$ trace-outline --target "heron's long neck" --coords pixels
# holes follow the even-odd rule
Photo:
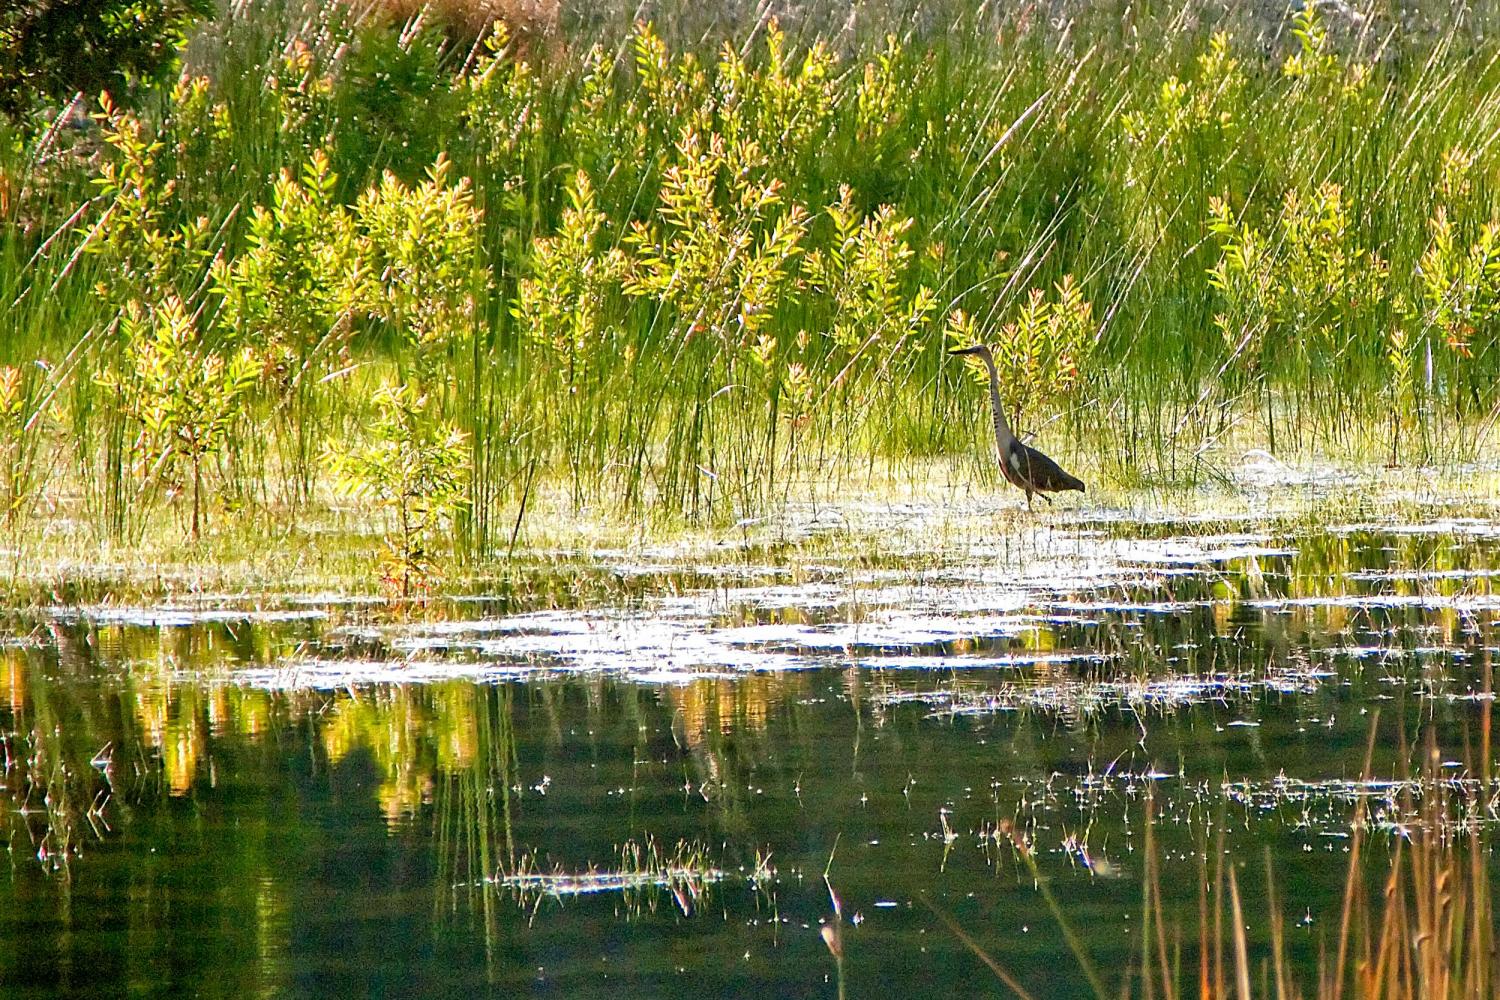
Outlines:
[[[1014,435],[1004,415],[1004,406],[998,390],[998,374],[992,358],[987,352],[980,355],[988,371],[989,377],[989,390],[994,429],[997,445],[1003,459],[1008,443],[1014,440]]]

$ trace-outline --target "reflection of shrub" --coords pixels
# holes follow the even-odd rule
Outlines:
[[[19,118],[37,98],[65,101],[78,91],[93,96],[104,90],[121,90],[132,79],[162,77],[176,62],[184,31],[195,20],[213,14],[213,0],[12,0],[0,6],[0,113]]]

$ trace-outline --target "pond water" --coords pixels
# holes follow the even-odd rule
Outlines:
[[[57,607],[9,617],[0,661],[0,745],[7,866],[0,878],[0,991],[6,996],[224,995],[859,996],[1005,993],[953,924],[1037,997],[1084,996],[1089,986],[1027,857],[1112,990],[1138,955],[1147,836],[1154,838],[1171,949],[1196,970],[1201,877],[1212,855],[1235,865],[1257,954],[1266,947],[1266,858],[1271,859],[1293,959],[1307,968],[1337,928],[1356,802],[1365,802],[1374,858],[1390,847],[1421,796],[1452,792],[1456,822],[1494,820],[1478,784],[1488,737],[1490,673],[1500,619],[1500,519],[1474,505],[1406,504],[1402,517],[1366,512],[1354,500],[1305,517],[1251,513],[1173,517],[1093,510],[1037,516],[885,508],[857,529],[823,511],[774,541],[739,534],[710,549],[548,554],[531,559],[529,583],[412,610],[323,595],[209,595],[159,608]],[[1427,728],[1444,751],[1437,782],[1407,779]]]

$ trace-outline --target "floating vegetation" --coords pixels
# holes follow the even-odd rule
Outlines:
[[[1407,836],[1414,825],[1426,821],[1437,823],[1429,831],[1452,830],[1463,831],[1476,826],[1490,826],[1500,823],[1500,789],[1486,785],[1480,777],[1458,772],[1460,761],[1443,763],[1432,776],[1420,778],[1378,779],[1299,779],[1280,774],[1267,781],[1225,781],[1222,791],[1229,801],[1262,813],[1278,810],[1300,813],[1299,823],[1328,830],[1349,814],[1351,805],[1359,804],[1359,813],[1373,830]],[[1424,808],[1425,800],[1435,797],[1451,806],[1439,817]],[[1311,810],[1316,808],[1322,818],[1316,818]]]
[[[1034,682],[1002,684],[985,691],[948,690],[881,693],[873,697],[878,704],[889,705],[916,702],[932,707],[934,715],[951,716],[1016,711],[1036,711],[1058,714],[1066,718],[1086,718],[1105,711],[1158,712],[1208,704],[1234,705],[1264,694],[1311,694],[1339,676],[1334,672],[1308,669],[1257,676],[1170,676],[1166,678],[1111,681],[1072,680],[1056,683]],[[1257,724],[1240,720],[1228,724]]]
[[[643,842],[627,841],[618,850],[619,864],[615,869],[604,870],[591,866],[583,873],[568,873],[559,868],[546,872],[536,871],[532,857],[522,856],[513,870],[504,871],[486,883],[510,891],[523,908],[534,908],[544,899],[560,901],[572,897],[602,894],[618,894],[628,911],[654,911],[659,902],[669,896],[685,916],[692,916],[707,899],[710,887],[725,880],[727,874],[707,861],[708,851],[702,844],[679,842],[669,850],[661,848],[654,839],[647,837]]]

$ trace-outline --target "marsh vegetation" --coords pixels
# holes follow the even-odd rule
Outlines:
[[[1396,998],[1494,996],[1491,840],[1499,809],[1491,731],[1500,556],[1492,428],[1500,408],[1500,36],[1482,11],[1440,17],[1418,6],[1053,4],[650,6],[254,0],[163,5],[181,51],[132,48],[76,102],[42,56],[2,67],[0,154],[0,489],[6,569],[0,648],[0,987],[13,994],[434,995],[502,989],[566,995],[927,995]],[[984,377],[948,351],[992,344],[1013,424],[1090,483],[1087,497],[1031,517],[1003,488],[989,446]],[[0,14],[0,42],[10,46],[36,4]]]
[[[270,529],[295,548],[328,536],[303,529],[377,517],[389,531],[385,576],[412,590],[434,575],[439,553],[470,562],[512,552],[537,528],[535,497],[550,491],[597,515],[724,524],[868,480],[875,465],[908,479],[957,456],[966,474],[994,479],[979,447],[980,385],[943,348],[994,343],[1012,409],[1064,464],[1115,484],[1201,481],[1253,446],[1278,455],[1440,465],[1487,455],[1496,392],[1495,36],[1476,13],[1434,26],[1407,9],[1218,12],[1195,4],[1149,14],[1132,6],[967,6],[922,14],[863,9],[844,24],[809,10],[742,21],[664,7],[656,21],[521,8],[477,35],[461,4],[433,5],[418,15],[271,0],[233,6],[197,29],[176,84],[83,99],[53,118],[42,101],[13,119],[0,142],[3,471],[8,524],[68,523],[67,543],[168,547],[174,538]]]

